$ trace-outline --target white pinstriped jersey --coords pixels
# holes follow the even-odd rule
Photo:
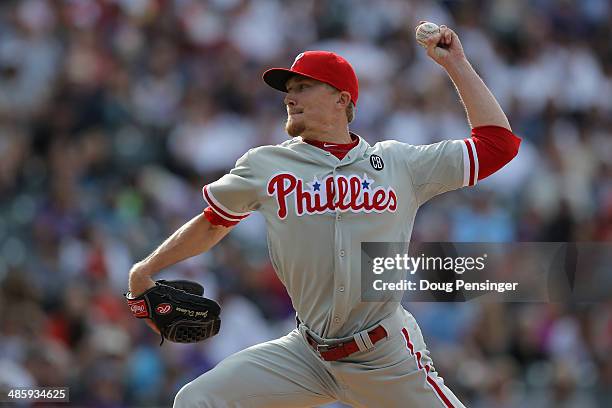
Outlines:
[[[417,209],[429,199],[439,194],[465,186],[474,185],[478,177],[478,160],[472,139],[445,141],[429,145],[415,146],[393,141],[384,141],[371,146],[363,139],[341,160],[321,149],[304,142],[297,137],[278,145],[258,147],[250,150],[239,159],[230,173],[203,188],[204,198],[217,214],[228,221],[239,221],[254,211],[260,211],[266,221],[270,258],[279,277],[287,289],[300,320],[322,337],[345,337],[375,324],[396,309],[397,301],[361,302],[360,251],[362,242],[409,242]]]

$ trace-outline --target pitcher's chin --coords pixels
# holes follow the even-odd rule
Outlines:
[[[302,121],[297,121],[293,119],[289,118],[288,118],[286,123],[285,126],[285,130],[289,136],[293,137],[297,137],[301,135],[304,131],[305,130],[305,126]]]

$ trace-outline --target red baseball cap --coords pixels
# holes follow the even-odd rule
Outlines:
[[[264,72],[263,79],[268,85],[283,92],[287,92],[285,84],[289,78],[297,74],[326,83],[342,91],[350,92],[352,102],[357,106],[358,94],[358,79],[350,63],[340,56],[332,52],[324,51],[305,51],[297,56],[290,69],[280,68],[271,68]]]

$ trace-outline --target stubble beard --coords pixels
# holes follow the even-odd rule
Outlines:
[[[293,137],[297,137],[301,135],[305,130],[306,129],[305,124],[301,121],[295,121],[289,118],[288,118],[285,125],[285,130],[289,136]]]

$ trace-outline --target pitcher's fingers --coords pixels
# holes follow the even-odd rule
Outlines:
[[[448,44],[450,45],[452,41],[453,37],[454,36],[456,35],[452,29],[447,28],[447,32],[446,33]]]
[[[446,26],[441,24],[440,29],[441,38],[440,40],[441,44],[446,45],[450,45],[450,44],[452,40],[452,30],[451,30]]]
[[[425,42],[427,46],[426,48],[429,49],[435,47],[440,41],[441,37],[441,33],[437,33],[428,37],[425,41]]]

